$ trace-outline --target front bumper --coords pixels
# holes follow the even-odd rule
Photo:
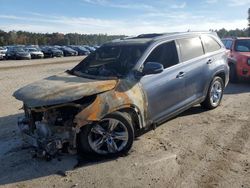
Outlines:
[[[31,56],[16,56],[16,59],[19,60],[30,60],[31,58]]]
[[[33,59],[38,58],[36,59],[43,58],[44,58],[44,55],[42,54],[32,54],[31,57]]]
[[[53,56],[56,57],[62,57],[64,55],[61,53],[54,53]]]

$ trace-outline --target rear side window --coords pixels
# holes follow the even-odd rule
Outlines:
[[[146,60],[146,62],[156,62],[160,63],[166,68],[170,67],[179,63],[179,60],[177,51],[176,46],[174,41],[172,41],[160,45],[153,50]]]
[[[221,47],[219,43],[214,39],[212,37],[206,36],[202,36],[201,39],[202,37],[202,41],[204,45],[205,51],[207,53],[216,51],[220,49]]]
[[[203,55],[204,53],[201,41],[199,37],[193,37],[195,38],[191,38],[181,39],[177,40],[179,44],[180,48],[181,56],[182,61],[187,61],[189,60]]]

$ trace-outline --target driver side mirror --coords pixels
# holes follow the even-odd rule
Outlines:
[[[142,70],[143,75],[157,74],[163,72],[164,68],[162,64],[157,62],[146,62],[144,65],[143,72]]]

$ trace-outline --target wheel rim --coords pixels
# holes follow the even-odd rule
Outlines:
[[[90,146],[92,150],[99,154],[106,154],[117,153],[123,150],[126,146],[128,142],[128,130],[126,126],[123,123],[116,119],[110,118],[106,118],[93,125],[88,136],[88,141]]]
[[[215,81],[212,86],[210,92],[210,101],[213,106],[217,106],[219,103],[221,99],[222,95],[222,86],[221,82],[217,81]]]

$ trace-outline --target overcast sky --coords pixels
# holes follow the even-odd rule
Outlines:
[[[48,33],[55,32],[68,33],[73,32],[91,34],[97,33],[116,34],[134,35],[144,33],[183,31],[192,30],[196,31],[225,28],[228,29],[234,29],[238,28],[242,29],[247,27],[247,12],[250,7],[250,0],[193,0],[191,1],[183,0],[122,0],[118,1],[110,0],[0,0],[0,28],[6,31],[13,30],[22,30],[27,31]]]

